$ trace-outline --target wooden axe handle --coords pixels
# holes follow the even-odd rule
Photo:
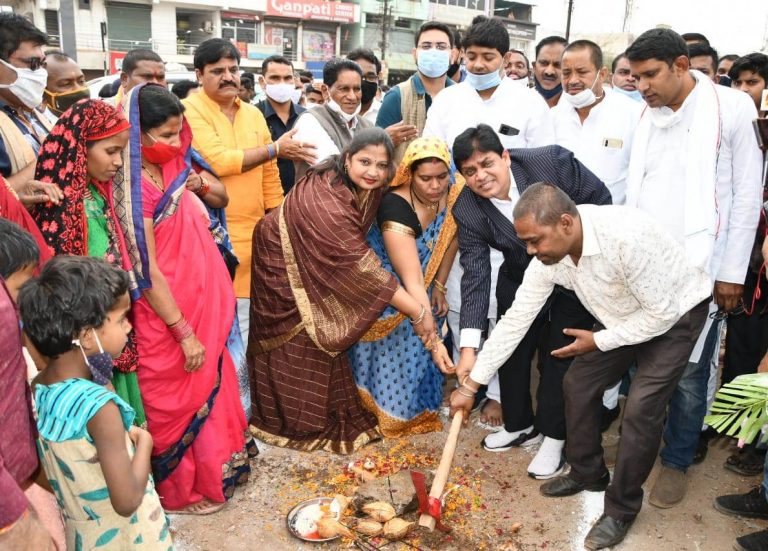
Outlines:
[[[430,491],[429,496],[438,499],[442,496],[447,482],[456,448],[459,434],[463,421],[463,410],[458,410],[454,415],[438,468]],[[434,530],[437,520],[428,514],[424,513],[420,516],[419,525],[427,528],[431,531]]]

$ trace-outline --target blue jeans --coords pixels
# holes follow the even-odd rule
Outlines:
[[[692,463],[701,433],[704,418],[707,408],[707,389],[710,372],[711,358],[714,352],[720,332],[720,322],[714,321],[709,329],[698,363],[689,362],[669,404],[666,424],[663,435],[665,445],[660,454],[661,459],[664,466],[685,472]]]

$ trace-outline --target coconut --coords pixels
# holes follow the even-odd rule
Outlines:
[[[378,501],[380,502],[373,502],[363,505],[362,511],[375,521],[382,522],[386,522],[394,518],[396,514],[394,507],[390,503]]]
[[[383,533],[384,537],[390,540],[398,540],[404,538],[414,524],[413,522],[409,522],[399,518],[393,518],[386,522],[383,528]]]
[[[357,522],[354,528],[357,532],[369,536],[376,536],[381,533],[383,528],[382,524],[376,521],[369,519],[362,519]]]
[[[332,538],[340,535],[346,537],[354,537],[351,531],[337,520],[332,518],[321,518],[316,522],[318,533],[322,538]]]

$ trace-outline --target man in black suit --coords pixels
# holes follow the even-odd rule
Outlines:
[[[537,148],[504,150],[501,142],[491,126],[481,124],[474,128],[469,128],[457,137],[453,146],[454,163],[468,183],[452,209],[457,223],[461,264],[464,270],[461,283],[461,357],[456,369],[460,381],[470,372],[475,362],[480,334],[485,328],[489,301],[491,265],[489,247],[502,251],[504,258],[496,290],[499,318],[510,307],[531,257],[526,253],[526,246],[517,236],[513,223],[513,208],[521,193],[532,184],[543,181],[556,185],[578,204],[611,204],[611,196],[605,185],[566,149],[556,145]],[[487,451],[504,451],[517,446],[530,446],[542,442],[539,451],[528,468],[529,475],[538,479],[548,479],[560,473],[565,463],[563,452],[566,435],[562,381],[571,360],[554,358],[549,352],[571,343],[572,339],[562,333],[565,328],[591,329],[595,321],[572,292],[558,287],[514,353],[499,371],[504,428],[484,438],[483,445]],[[530,371],[533,355],[539,347],[540,379],[537,395],[537,411],[534,419],[530,391]]]

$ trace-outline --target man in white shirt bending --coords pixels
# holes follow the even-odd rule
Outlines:
[[[477,388],[491,377],[515,351],[557,284],[571,290],[597,320],[594,330],[564,329],[576,341],[551,353],[555,357],[576,357],[563,379],[569,472],[545,483],[539,489],[547,497],[569,496],[585,490],[606,491],[604,511],[583,542],[588,549],[601,549],[621,542],[642,506],[643,485],[654,464],[667,406],[706,318],[711,286],[706,272],[688,261],[683,247],[645,212],[620,206],[578,205],[553,184],[537,183],[523,192],[514,209],[514,224],[518,237],[526,243],[528,253],[534,255],[513,303],[483,347],[469,376],[462,377],[462,385],[451,395],[451,410],[468,412]],[[620,381],[634,361],[637,367],[625,408],[620,443],[612,483],[604,462],[600,434],[600,407],[604,390]]]
[[[627,179],[627,204],[644,210],[664,226],[685,249],[689,261],[707,272],[713,284],[714,301],[710,308],[713,319],[708,319],[671,401],[664,436],[665,446],[660,455],[662,467],[649,497],[649,503],[662,508],[672,507],[683,499],[687,484],[686,472],[698,456],[701,461],[706,453],[706,439],[700,435],[707,406],[707,387],[719,339],[721,320],[740,304],[761,205],[761,159],[752,124],[757,115],[754,104],[747,95],[715,83],[703,73],[690,69],[688,48],[681,36],[669,29],[653,29],[641,35],[626,51],[638,88],[648,105],[635,131]]]

